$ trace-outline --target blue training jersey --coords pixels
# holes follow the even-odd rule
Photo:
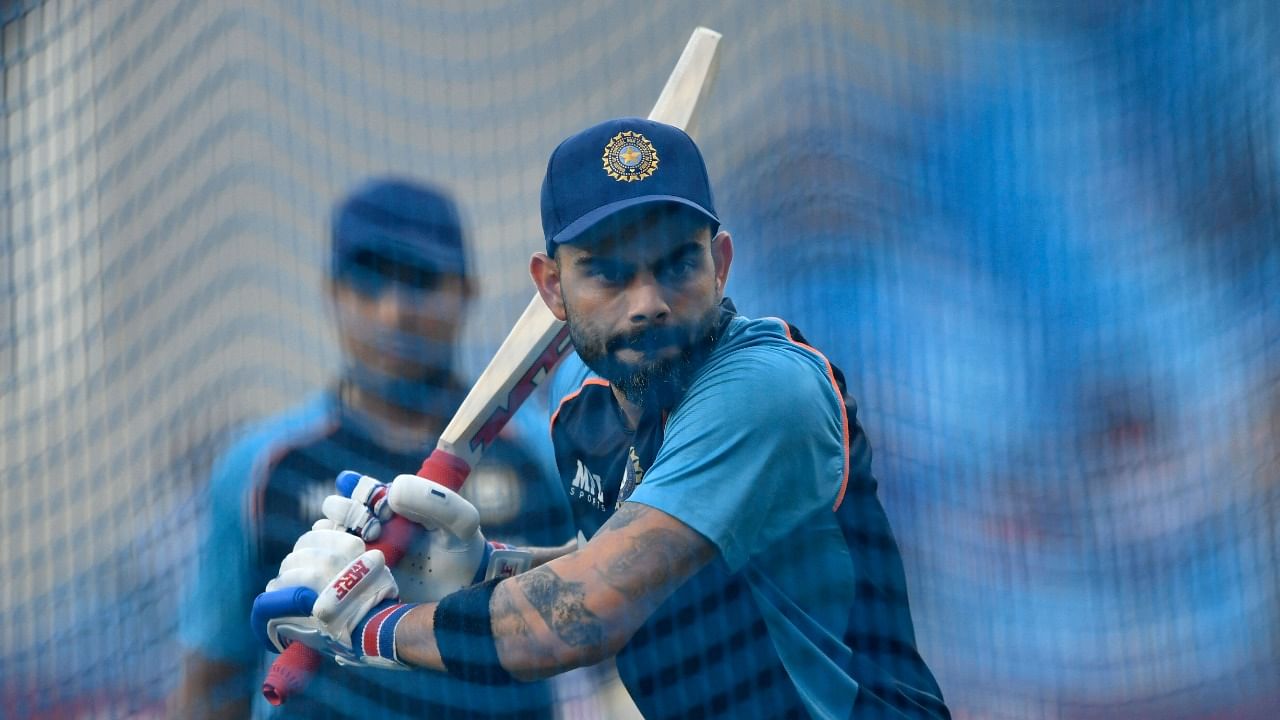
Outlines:
[[[324,496],[335,493],[334,479],[339,471],[350,468],[385,481],[417,470],[425,453],[399,453],[380,446],[354,418],[343,412],[333,393],[326,391],[297,408],[248,430],[222,457],[213,471],[209,492],[210,506],[195,585],[183,610],[180,633],[183,644],[210,659],[236,663],[250,671],[222,691],[256,699],[266,665],[277,656],[264,650],[249,629],[248,616],[253,599],[273,576],[298,537],[322,516],[319,508]],[[553,697],[546,682],[498,688],[466,683],[439,673],[347,668],[326,661],[305,691],[277,709],[258,702],[258,713],[272,717],[337,718],[357,714],[389,718],[552,718]],[[472,475],[477,484],[489,483],[492,495],[519,505],[519,513],[501,513],[484,528],[488,538],[523,544],[556,545],[570,538],[573,532],[562,491],[539,462],[507,438],[496,443]],[[478,502],[483,519],[487,508]]]
[[[590,538],[622,502],[644,503],[681,520],[715,545],[719,557],[669,597],[618,655],[619,674],[646,718],[730,717],[949,718],[936,682],[916,649],[901,559],[870,472],[870,450],[840,372],[783,320],[739,317],[725,301],[718,342],[679,403],[668,412],[646,412],[634,430],[627,426],[607,382],[590,372],[575,355],[568,357],[553,382],[552,433],[558,467],[579,529]]]

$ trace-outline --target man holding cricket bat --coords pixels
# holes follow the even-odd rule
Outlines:
[[[327,520],[302,538],[255,606],[254,629],[274,649],[299,639],[348,665],[427,669],[501,688],[616,656],[620,676],[646,718],[720,717],[945,718],[950,716],[932,674],[917,652],[899,551],[876,495],[869,448],[839,370],[783,320],[740,317],[724,294],[734,252],[733,240],[719,225],[701,152],[681,129],[644,119],[622,118],[595,125],[563,141],[550,157],[541,194],[546,249],[531,260],[533,282],[552,313],[568,323],[576,352],[557,371],[552,432],[559,469],[585,546],[535,552],[535,569],[507,578],[492,578],[425,603],[401,602],[400,586],[378,550],[368,551],[340,528],[354,529],[370,541],[391,511],[432,528],[450,528],[462,511],[451,492],[422,477],[400,475],[389,487],[364,477],[350,495],[326,501]]]

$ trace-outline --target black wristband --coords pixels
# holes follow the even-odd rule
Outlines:
[[[462,589],[447,596],[438,603],[434,616],[434,632],[441,659],[449,675],[462,680],[487,685],[505,685],[518,682],[500,663],[491,624],[490,599],[501,577]]]

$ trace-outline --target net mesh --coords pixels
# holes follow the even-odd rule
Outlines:
[[[479,371],[531,295],[524,259],[541,245],[536,193],[549,151],[566,134],[604,117],[647,113],[693,26],[709,25],[725,35],[718,81],[694,128],[712,174],[720,212],[739,247],[729,291],[744,314],[784,316],[845,371],[874,451],[881,498],[902,548],[919,644],[957,718],[1275,717],[1280,711],[1280,102],[1280,6],[1265,0],[1185,2],[743,3],[503,2],[368,3],[24,0],[1,6],[3,189],[0,242],[0,577],[0,717],[118,717],[158,713],[175,680],[177,606],[192,571],[210,466],[244,423],[284,409],[332,379],[341,362],[325,295],[330,203],[367,174],[395,171],[434,180],[457,194],[471,238],[480,290],[459,353],[462,368]]]

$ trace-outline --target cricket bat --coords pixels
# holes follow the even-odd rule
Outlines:
[[[567,326],[553,315],[536,293],[439,437],[438,444],[416,474],[456,490],[460,489],[470,472],[523,402],[547,379],[557,363],[572,349]],[[699,105],[707,93],[718,67],[718,49],[721,33],[699,26],[692,34],[648,117],[689,131]],[[272,705],[279,705],[304,687],[324,657],[302,643],[293,643],[276,659],[263,685],[262,693]],[[380,539],[369,547],[382,550],[389,565],[396,565],[421,529],[410,521],[397,516],[384,526]]]

